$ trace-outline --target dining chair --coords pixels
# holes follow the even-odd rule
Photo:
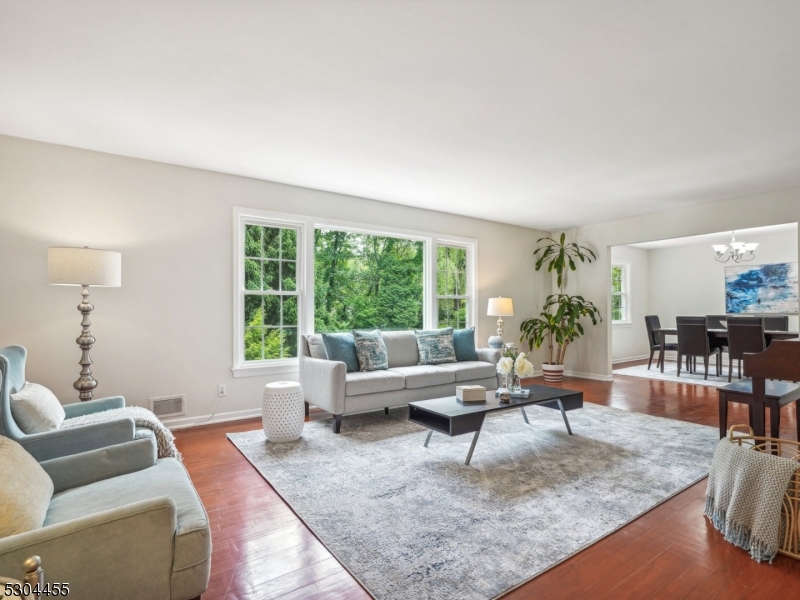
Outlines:
[[[789,316],[775,316],[773,317],[763,317],[764,329],[767,331],[789,331]]]
[[[727,319],[727,315],[706,315],[706,321],[708,329],[725,329],[723,324]]]
[[[744,353],[758,353],[766,350],[765,332],[765,319],[750,317],[732,317],[728,317],[728,343],[729,347],[728,356],[728,382],[732,381],[733,364],[734,358],[737,362],[737,375],[740,380],[742,374],[741,363]]]
[[[665,358],[661,352],[661,334],[657,330],[661,328],[659,316],[655,315],[645,315],[645,321],[650,349],[650,355],[648,365],[648,371],[651,367],[652,361],[655,352],[658,351],[659,355],[657,362],[657,369]],[[667,343],[664,350],[673,351],[677,351],[677,344],[673,343]]]
[[[678,377],[680,377],[681,369],[681,358],[686,357],[696,358],[701,356],[704,361],[704,380],[708,379],[709,360],[712,355],[716,357],[716,367],[717,375],[721,375],[721,347],[709,344],[708,329],[705,317],[676,317],[678,344]]]

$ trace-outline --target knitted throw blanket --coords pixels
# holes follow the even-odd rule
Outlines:
[[[132,418],[136,426],[145,427],[154,431],[158,449],[158,458],[164,458],[168,457],[182,459],[174,443],[174,436],[152,412],[146,408],[134,406],[107,410],[67,419],[63,423],[61,428],[68,428],[82,425],[113,421],[123,418]]]
[[[709,475],[704,514],[710,519],[717,530],[724,534],[725,540],[748,551],[755,561],[767,560],[771,563],[777,552],[780,544],[781,518],[781,504],[788,485],[799,464],[792,460],[753,450],[724,438],[720,441],[715,453]]]

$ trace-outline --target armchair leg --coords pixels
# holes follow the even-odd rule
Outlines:
[[[389,408],[387,407],[384,408],[385,415],[389,415]]]
[[[342,418],[343,414],[341,414],[334,415],[333,431],[336,435],[340,433]]]

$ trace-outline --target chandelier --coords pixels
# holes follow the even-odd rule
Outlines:
[[[715,252],[715,259],[719,262],[728,262],[730,259],[737,263],[745,261],[749,261],[755,259],[755,250],[759,244],[757,243],[751,243],[737,242],[735,239],[735,232],[732,231],[730,244],[724,245],[712,245]]]

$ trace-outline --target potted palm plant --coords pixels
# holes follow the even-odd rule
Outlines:
[[[565,356],[569,345],[584,334],[584,328],[579,319],[589,317],[593,325],[602,320],[598,308],[591,302],[578,295],[566,295],[563,290],[566,270],[575,271],[577,259],[584,263],[590,263],[598,257],[590,248],[573,243],[566,243],[566,237],[563,232],[558,240],[551,238],[540,238],[536,243],[545,243],[535,250],[533,255],[537,257],[535,268],[539,272],[545,265],[549,273],[556,272],[558,293],[549,295],[539,316],[525,320],[520,327],[522,333],[520,341],[524,341],[531,347],[540,348],[546,340],[549,349],[547,362],[542,365],[545,382],[562,382]]]

